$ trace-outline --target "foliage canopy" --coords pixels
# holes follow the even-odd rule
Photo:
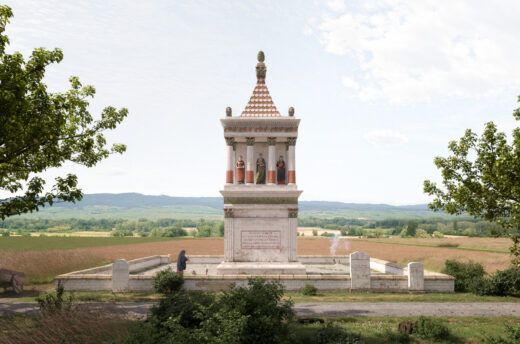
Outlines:
[[[436,157],[434,161],[442,176],[442,187],[428,180],[424,181],[424,191],[428,194],[435,197],[429,206],[435,210],[443,210],[451,214],[459,214],[466,213],[501,225],[503,229],[513,240],[512,252],[514,265],[520,267],[520,126],[514,129],[509,143],[505,133],[499,131],[493,122],[488,122],[480,137],[469,128],[458,141],[451,141],[448,146],[451,154],[447,157]],[[520,120],[520,107],[512,112],[516,120]]]
[[[108,148],[104,132],[115,128],[127,115],[128,109],[109,106],[103,109],[99,119],[95,120],[89,111],[89,101],[95,94],[94,86],[82,85],[78,77],[70,77],[70,88],[65,92],[49,92],[44,80],[47,66],[62,62],[63,54],[60,49],[49,50],[37,47],[26,61],[20,52],[6,53],[10,38],[3,33],[13,14],[10,7],[0,5],[0,190],[16,195],[0,201],[0,218],[35,211],[42,206],[51,205],[56,201],[74,201],[82,199],[82,193],[78,186],[77,176],[70,174],[56,178],[55,183],[50,190],[45,192],[45,180],[37,174],[51,168],[61,167],[67,161],[90,167],[95,165],[112,153],[123,153],[126,148],[124,144],[115,144]]]

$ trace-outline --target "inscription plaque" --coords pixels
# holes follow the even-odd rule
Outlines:
[[[241,249],[280,249],[281,245],[281,231],[241,231]]]

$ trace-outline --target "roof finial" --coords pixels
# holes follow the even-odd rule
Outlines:
[[[256,74],[258,82],[263,82],[265,81],[266,73],[266,67],[264,63],[265,57],[264,53],[263,51],[259,51],[257,55],[257,58],[258,62],[256,66]]]

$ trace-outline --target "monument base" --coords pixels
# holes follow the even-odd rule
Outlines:
[[[302,263],[298,262],[222,262],[217,267],[217,274],[220,275],[306,275],[306,268]]]

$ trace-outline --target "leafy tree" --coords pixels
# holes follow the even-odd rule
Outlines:
[[[451,153],[449,157],[436,157],[434,163],[441,171],[443,187],[439,187],[436,183],[426,180],[424,184],[424,192],[435,197],[429,206],[435,210],[443,210],[451,214],[460,214],[464,213],[500,224],[504,231],[511,237],[513,244],[510,250],[513,257],[513,265],[520,268],[520,127],[515,128],[512,133],[512,137],[509,143],[505,133],[499,132],[496,125],[492,122],[487,122],[484,131],[480,137],[468,128],[459,141],[451,141],[448,147]],[[516,120],[520,120],[520,107],[512,112]]]
[[[56,201],[74,201],[82,199],[82,193],[78,186],[77,176],[71,174],[57,178],[53,187],[44,193],[45,181],[37,175],[47,169],[62,166],[67,160],[90,168],[113,153],[123,153],[127,147],[121,144],[115,144],[109,149],[103,133],[116,127],[127,115],[127,108],[118,109],[108,106],[101,113],[100,119],[95,120],[89,111],[89,99],[95,95],[95,87],[87,85],[83,86],[78,77],[70,77],[70,89],[62,93],[50,93],[43,81],[47,66],[61,62],[64,56],[60,49],[48,50],[44,48],[35,48],[27,62],[19,51],[9,55],[6,51],[10,39],[4,34],[6,26],[13,15],[10,7],[0,5],[0,190],[17,195],[0,201],[0,219],[14,215],[35,211],[42,206],[51,205]]]
[[[417,222],[413,221],[409,221],[407,226],[406,229],[406,236],[413,237],[415,237],[418,226]]]

